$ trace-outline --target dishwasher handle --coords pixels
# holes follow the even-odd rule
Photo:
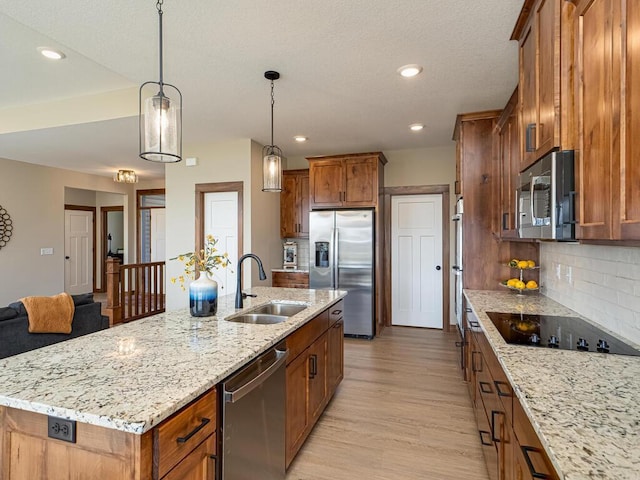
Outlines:
[[[225,403],[234,403],[241,399],[266,381],[269,377],[273,375],[280,366],[284,364],[288,355],[288,350],[282,351],[276,349],[276,357],[272,364],[268,366],[265,370],[256,375],[241,386],[232,391],[224,390],[224,397]]]

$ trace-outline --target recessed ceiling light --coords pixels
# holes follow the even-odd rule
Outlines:
[[[66,56],[64,53],[58,50],[47,47],[39,47],[38,50],[41,54],[47,58],[55,60],[60,60],[65,58]]]
[[[424,128],[424,124],[415,123],[417,124],[413,124],[409,125],[409,128],[413,131],[420,131]]]
[[[307,139],[307,137],[300,135],[296,135],[298,136],[294,136],[295,141],[301,143],[306,141]]]
[[[410,65],[405,65],[399,68],[397,71],[402,77],[409,78],[413,77],[421,73],[423,69],[423,67],[419,65],[415,64],[408,64]]]

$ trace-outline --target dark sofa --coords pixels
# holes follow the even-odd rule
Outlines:
[[[22,302],[15,302],[6,307],[0,309],[0,358],[4,358],[91,333],[108,328],[109,324],[108,317],[101,315],[101,303],[93,301],[93,294],[72,295],[75,307],[71,334],[49,333],[28,333],[28,318],[26,310]]]

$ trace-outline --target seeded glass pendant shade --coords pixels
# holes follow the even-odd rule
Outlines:
[[[160,77],[159,82],[146,82],[141,85],[139,99],[139,127],[140,157],[146,160],[162,163],[174,163],[182,160],[182,96],[180,91],[174,86],[163,82],[163,57],[162,0],[158,0],[157,5],[159,20],[159,55]],[[156,95],[150,95],[154,90]]]
[[[274,144],[273,137],[273,121],[274,99],[274,81],[280,78],[280,74],[275,71],[267,71],[264,75],[271,83],[271,144],[263,147],[263,191],[268,192],[275,192],[277,193],[282,191],[282,150]]]

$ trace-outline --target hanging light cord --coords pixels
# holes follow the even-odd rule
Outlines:
[[[163,12],[162,10],[163,0],[157,0],[156,6],[158,11],[159,19],[159,77],[160,93],[163,94],[163,25],[162,18]]]
[[[271,80],[271,144],[273,147],[274,143],[274,116],[273,118],[274,110],[274,103],[275,105],[274,96],[274,80]]]

